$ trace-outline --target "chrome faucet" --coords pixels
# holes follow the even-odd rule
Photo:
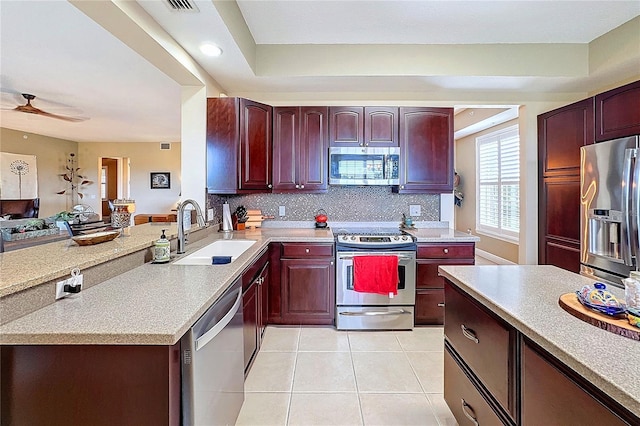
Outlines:
[[[184,225],[184,214],[185,206],[189,204],[193,206],[196,211],[197,218],[197,222],[200,227],[204,227],[205,223],[202,211],[200,207],[197,202],[192,199],[187,199],[179,204],[177,210],[178,243],[177,253],[180,254],[185,253],[186,238],[185,234]]]

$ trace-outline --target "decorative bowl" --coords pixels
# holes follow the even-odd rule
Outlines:
[[[625,308],[624,304],[620,303],[614,295],[606,289],[606,285],[602,283],[596,282],[593,287],[589,286],[583,286],[582,289],[576,292],[579,301],[585,306],[591,309],[610,316],[622,316],[625,312]]]
[[[116,238],[120,235],[120,231],[104,231],[102,232],[73,236],[72,238],[77,244],[82,246],[99,244],[100,243],[110,241]]]

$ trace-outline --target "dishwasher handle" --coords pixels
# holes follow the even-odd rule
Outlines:
[[[224,317],[213,327],[201,336],[195,340],[195,350],[197,351],[203,348],[223,330],[229,323],[233,318],[238,311],[241,305],[242,301],[242,288],[239,288],[237,298],[234,304]]]

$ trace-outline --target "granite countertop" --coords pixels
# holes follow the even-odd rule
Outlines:
[[[457,242],[476,242],[480,241],[480,238],[474,235],[448,228],[406,228],[404,230],[416,238],[417,243],[426,242],[446,243]]]
[[[228,234],[213,232],[202,240],[187,245],[187,253],[173,258],[176,260],[208,244],[220,239],[248,239],[257,241],[231,264],[202,266],[148,263],[19,318],[0,327],[0,344],[131,344],[174,345],[188,329],[256,258],[272,242],[320,242],[333,243],[334,239],[330,230],[301,229],[270,229],[241,231]]]
[[[515,265],[484,266],[441,266],[438,271],[485,306],[579,374],[626,407],[636,415],[640,416],[640,370],[636,364],[640,356],[640,342],[603,330],[574,317],[559,306],[558,299],[563,294],[576,291],[585,285],[593,285],[593,280],[553,266]],[[624,298],[622,290],[608,287],[617,296]]]

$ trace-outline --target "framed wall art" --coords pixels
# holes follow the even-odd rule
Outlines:
[[[170,189],[170,172],[150,172],[150,185],[151,189]]]

